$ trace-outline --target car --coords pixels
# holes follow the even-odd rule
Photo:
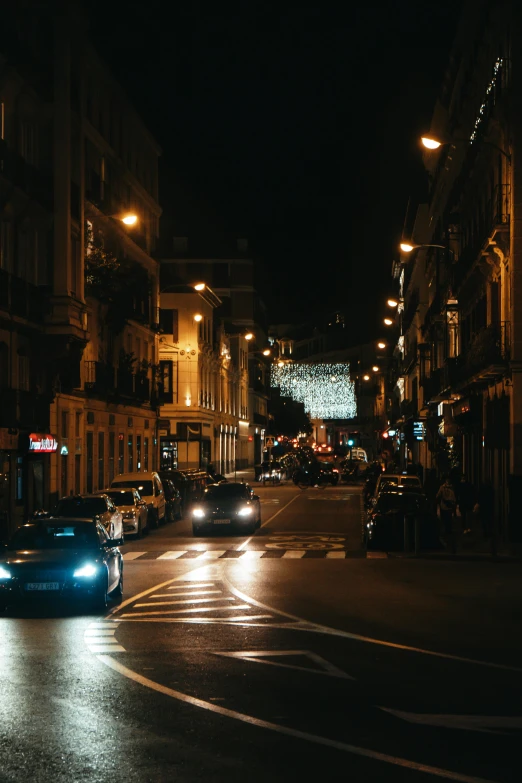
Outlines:
[[[378,496],[384,484],[411,486],[415,486],[422,491],[422,484],[420,478],[415,475],[411,475],[404,473],[388,473],[384,472],[378,476],[374,492],[374,497]]]
[[[116,476],[111,482],[111,488],[136,488],[140,494],[140,497],[147,503],[148,509],[148,524],[150,528],[157,528],[162,524],[167,521],[166,512],[166,501],[162,481],[159,475],[155,470],[150,472],[143,472],[123,473]]]
[[[162,478],[162,481],[167,509],[166,517],[169,522],[177,521],[182,518],[182,501],[181,494],[172,481],[168,479]]]
[[[49,516],[53,518],[61,517],[76,518],[98,518],[105,528],[110,539],[124,539],[123,519],[122,513],[107,494],[99,494],[90,494],[66,496],[60,499],[51,511]]]
[[[252,534],[261,524],[261,507],[259,498],[248,484],[244,482],[229,482],[225,483],[210,485],[205,489],[201,500],[194,505],[191,510],[193,536],[203,535],[205,531],[218,530],[227,532],[233,529],[241,534]]]
[[[134,535],[136,539],[140,539],[145,532],[149,533],[148,524],[148,511],[146,502],[142,498],[136,488],[123,488],[119,489],[109,488],[95,494],[103,494],[109,497],[122,514],[124,535]]]
[[[387,491],[380,494],[374,506],[368,511],[364,540],[368,549],[404,549],[404,530],[405,518],[409,525],[410,543],[413,547],[415,531],[414,527],[415,519],[419,519],[420,547],[424,549],[441,549],[438,525],[438,518],[430,506],[426,497],[422,492],[405,491],[405,493],[396,487],[394,491]]]
[[[319,463],[320,469],[327,482],[334,486],[338,485],[340,473],[338,469],[333,462],[327,461],[320,458]]]
[[[119,549],[122,539],[110,539],[104,526],[98,520],[64,517],[60,518],[43,518],[19,527],[0,551],[0,604],[3,608],[25,602],[32,602],[46,598],[53,602],[67,600],[88,602],[98,610],[104,611],[110,597],[121,598],[123,591],[123,558]]]

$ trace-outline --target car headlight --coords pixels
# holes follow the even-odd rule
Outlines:
[[[195,517],[200,518],[204,517],[204,510],[201,508],[197,507],[192,510],[192,515]]]
[[[73,577],[92,577],[96,575],[98,569],[94,564],[88,563],[73,572]]]
[[[6,580],[11,578],[11,573],[5,568],[1,566],[0,567],[0,580]]]
[[[247,506],[240,508],[238,511],[238,515],[241,516],[247,516],[251,514],[253,510],[251,506]]]

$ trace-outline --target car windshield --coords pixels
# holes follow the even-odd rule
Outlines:
[[[102,498],[79,498],[71,497],[60,500],[52,512],[52,516],[64,516],[78,518],[85,518],[92,517],[103,514],[107,509],[106,501]]]
[[[408,492],[404,494],[396,493],[383,494],[376,503],[375,510],[382,513],[397,511],[405,512],[424,511],[427,509],[427,502],[424,496]]]
[[[243,486],[239,486],[231,484],[220,484],[218,485],[212,485],[205,489],[204,495],[203,499],[208,500],[243,499],[248,499],[249,493],[247,489]]]
[[[36,524],[26,525],[18,529],[13,535],[8,545],[9,550],[23,550],[27,551],[49,549],[76,549],[98,547],[99,543],[96,529],[94,524],[84,523],[77,525],[66,524],[62,526],[56,523],[42,522]]]
[[[143,480],[134,479],[132,480],[121,480],[112,482],[112,488],[125,487],[132,487],[136,488],[139,492],[141,496],[153,496],[152,480]]]
[[[108,490],[105,494],[107,494],[112,500],[116,506],[134,506],[134,493],[130,491],[120,490],[116,491],[112,490]]]

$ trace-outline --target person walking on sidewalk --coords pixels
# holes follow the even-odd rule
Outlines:
[[[449,477],[446,477],[444,482],[440,487],[436,497],[436,502],[440,509],[440,517],[443,528],[446,535],[452,535],[453,531],[453,521],[457,505],[456,495]]]
[[[465,535],[471,533],[471,521],[473,510],[475,503],[475,491],[472,483],[467,478],[465,474],[462,474],[460,481],[456,488],[457,502],[461,517],[462,530]]]

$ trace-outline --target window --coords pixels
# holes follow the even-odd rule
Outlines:
[[[13,258],[12,254],[13,246],[13,226],[11,222],[5,221],[0,222],[0,269],[4,269],[8,272],[12,272],[12,262]]]
[[[144,437],[144,471],[148,473],[149,467],[149,439],[148,437]]]
[[[114,471],[115,449],[115,433],[110,431],[109,436],[109,467],[108,484],[110,485],[114,476]]]
[[[124,473],[124,437],[123,433],[120,433],[118,443],[118,473]]]
[[[86,434],[86,489],[87,493],[92,493],[93,489],[93,432],[89,430]]]
[[[102,489],[104,486],[104,451],[105,445],[104,432],[100,431],[98,434],[98,489]]]
[[[138,471],[142,470],[141,469],[141,459],[142,457],[141,452],[141,448],[142,436],[137,434],[136,439],[136,466]]]
[[[30,380],[29,357],[20,355],[18,357],[18,387],[20,390],[29,391],[30,385]]]
[[[160,376],[163,387],[162,394],[162,399],[163,403],[177,403],[177,362],[173,362],[169,360],[160,361]]]
[[[179,338],[178,327],[178,309],[166,309],[160,308],[160,328],[165,334],[172,335],[173,342],[178,342]]]
[[[133,454],[134,450],[133,435],[129,433],[128,438],[128,459],[127,472],[133,472]]]
[[[28,122],[22,122],[21,126],[20,141],[20,151],[21,155],[28,163],[33,164],[35,163],[35,129],[33,124]]]

